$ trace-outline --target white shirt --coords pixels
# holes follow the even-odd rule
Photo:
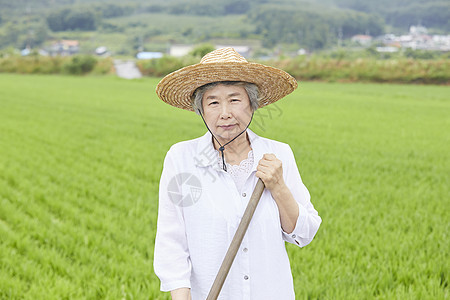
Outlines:
[[[247,158],[241,161],[239,165],[232,165],[226,162],[227,173],[228,172],[235,183],[237,188],[238,192],[241,192],[249,173],[250,173],[253,166],[254,161],[253,150],[250,150]],[[220,155],[221,155],[219,151],[215,151],[217,152],[219,168],[223,166],[223,162]]]
[[[184,287],[191,288],[192,300],[202,300],[206,298],[237,228],[258,179],[255,175],[257,165],[264,153],[274,153],[282,162],[284,179],[299,206],[299,215],[294,231],[288,234],[282,230],[278,208],[269,191],[264,191],[220,294],[218,299],[295,299],[292,276],[288,257],[285,247],[285,241],[303,247],[311,242],[319,227],[321,219],[311,203],[309,193],[301,180],[292,150],[287,144],[260,137],[247,129],[254,157],[253,167],[239,194],[231,175],[219,167],[215,150],[212,143],[212,137],[209,132],[197,139],[181,142],[172,146],[166,156],[160,182],[158,219],[154,258],[154,269],[161,282],[161,291],[169,291]]]

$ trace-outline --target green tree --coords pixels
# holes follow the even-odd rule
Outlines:
[[[48,37],[48,28],[46,24],[42,22],[42,23],[39,24],[35,30],[33,37],[33,39],[34,47],[42,45],[46,40]]]
[[[128,6],[124,6],[113,4],[106,4],[99,6],[98,9],[100,12],[102,17],[105,18],[112,18],[119,17],[127,15],[130,15],[133,11],[133,7],[129,5]]]
[[[16,24],[10,22],[6,23],[6,24],[3,29],[3,33],[0,33],[0,48],[3,48],[9,46],[20,47],[19,42],[19,37],[22,33],[22,31],[17,24]]]
[[[84,56],[78,55],[72,58],[68,63],[64,64],[63,68],[66,73],[74,75],[80,75],[88,73],[92,71],[97,63],[97,59],[91,56],[82,55]]]
[[[87,31],[96,29],[96,19],[95,14],[91,11],[85,10],[81,10],[79,11],[72,11],[66,16],[64,20],[65,22],[66,30],[82,30]]]
[[[215,48],[212,44],[206,43],[195,47],[189,54],[195,57],[202,57],[208,53],[214,50],[215,50]]]
[[[66,30],[64,24],[65,22],[64,17],[70,13],[70,9],[63,9],[56,11],[52,12],[48,15],[46,19],[48,25],[51,30],[56,32],[58,31],[62,31]]]
[[[224,5],[224,13],[227,14],[243,14],[247,13],[250,9],[251,6],[249,2],[247,1],[231,1],[233,2],[228,2],[228,3]]]
[[[384,23],[383,19],[377,16],[373,15],[369,15],[364,13],[352,12],[345,12],[337,15],[331,23],[334,27],[338,27],[342,29],[343,37],[348,38],[354,35],[359,34],[363,34],[368,33],[376,36],[382,34],[384,31]]]
[[[428,27],[436,27],[445,30],[450,30],[450,2],[446,1],[444,2],[438,2],[413,4],[400,8],[395,11],[392,11],[387,14],[387,22],[395,26],[406,28],[412,25],[421,24]]]
[[[88,10],[74,10],[68,8],[60,10],[50,13],[47,17],[47,23],[50,29],[55,32],[59,31],[76,30],[85,30],[83,31],[91,30],[95,30],[97,27],[97,20],[96,16],[92,11]]]

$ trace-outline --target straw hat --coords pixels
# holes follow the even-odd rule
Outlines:
[[[297,88],[297,81],[290,75],[282,70],[256,63],[250,63],[232,48],[221,48],[206,54],[201,60],[199,64],[191,65],[180,69],[165,76],[159,83],[156,88],[156,92],[160,99],[173,106],[187,110],[193,111],[191,104],[194,91],[199,87],[209,83],[220,81],[241,81],[253,83],[257,85],[259,89],[259,107],[263,107],[280,99],[289,94]]]

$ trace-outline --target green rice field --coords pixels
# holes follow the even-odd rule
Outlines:
[[[0,299],[169,299],[169,295],[159,291],[159,281],[153,272],[153,255],[156,226],[159,178],[165,153],[173,143],[203,135],[206,131],[200,118],[193,113],[176,109],[158,100],[154,92],[158,79],[126,80],[106,76],[102,77],[39,76],[0,74]],[[313,203],[324,220],[313,242],[303,249],[287,244],[298,299],[449,299],[450,198],[450,86],[440,86],[301,82],[298,90],[276,104],[257,111],[251,128],[259,135],[289,143],[294,151],[303,180],[310,191]]]

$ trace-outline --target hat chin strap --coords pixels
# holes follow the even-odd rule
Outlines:
[[[252,113],[251,119],[245,129],[231,140],[223,145],[222,145],[214,135],[208,126],[201,112],[199,111],[198,111],[206,127],[216,141],[220,146],[219,150],[221,153],[223,166],[223,170],[227,172],[226,164],[225,163],[224,154],[225,146],[231,143],[232,142],[246,131],[249,126],[251,122],[253,117],[254,111]]]

